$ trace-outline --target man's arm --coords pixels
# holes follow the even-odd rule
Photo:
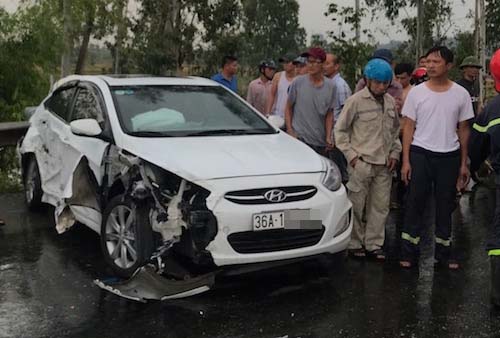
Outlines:
[[[460,146],[460,164],[461,162],[459,176],[457,183],[457,190],[461,190],[465,188],[469,182],[470,176],[470,172],[468,168],[467,162],[468,150],[468,145],[470,136],[470,132],[469,121],[465,121],[459,122],[458,130],[457,132],[459,140]]]
[[[280,72],[273,77],[271,89],[270,94],[267,100],[265,111],[265,115],[269,115],[272,113],[272,109],[276,99],[277,89],[278,89],[278,85],[281,74]]]
[[[401,178],[405,183],[407,185],[411,179],[410,151],[410,147],[413,140],[415,129],[416,122],[410,118],[404,116],[403,121],[403,135],[402,152],[403,154],[402,159]]]
[[[346,159],[349,164],[354,167],[357,159],[358,155],[353,149],[350,141],[351,137],[350,136],[352,128],[352,124],[356,113],[354,104],[352,100],[347,100],[341,113],[340,114],[339,118],[336,122],[334,128],[335,144],[338,149],[343,153]]]
[[[325,116],[325,126],[326,144],[328,148],[332,148],[335,144],[332,136],[332,132],[334,124],[334,117],[333,110],[329,110]]]
[[[490,136],[488,133],[488,127],[489,117],[486,109],[482,114],[478,115],[471,131],[469,143],[469,151],[468,155],[471,161],[470,168],[472,172],[476,172],[479,168],[482,163],[486,160],[490,153]]]
[[[297,138],[297,134],[296,133],[293,129],[292,125],[293,115],[293,111],[292,102],[291,104],[290,100],[287,100],[285,111],[285,119],[286,129],[287,133],[296,138]]]
[[[250,105],[254,106],[254,99],[252,82],[251,81],[248,87],[247,94],[246,102],[247,101]]]

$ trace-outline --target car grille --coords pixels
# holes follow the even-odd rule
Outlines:
[[[280,229],[261,231],[253,231],[233,233],[228,236],[228,241],[234,250],[239,253],[258,253],[271,252],[301,248],[315,245],[320,241],[325,230],[324,226],[320,229],[311,230],[299,229]]]
[[[228,192],[225,196],[226,199],[234,203],[247,205],[266,204],[270,204],[285,203],[305,200],[314,196],[317,192],[317,188],[313,186],[292,186],[288,187],[266,188],[238,191]],[[284,199],[273,202],[265,198],[266,193],[278,190],[284,193]]]

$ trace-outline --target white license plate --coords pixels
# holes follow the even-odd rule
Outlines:
[[[260,231],[267,230],[285,228],[285,214],[283,210],[278,212],[259,213],[253,215],[253,231]]]

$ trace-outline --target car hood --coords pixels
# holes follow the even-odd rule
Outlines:
[[[235,177],[320,172],[324,170],[321,158],[310,148],[306,145],[281,132],[277,134],[265,135],[227,136],[159,138],[148,138],[127,136],[122,139],[122,148],[147,161],[191,181],[196,181]]]

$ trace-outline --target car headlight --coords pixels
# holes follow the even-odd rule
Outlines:
[[[325,167],[325,172],[322,179],[322,184],[328,189],[332,191],[336,191],[341,188],[342,182],[342,177],[340,171],[335,163],[327,158],[323,158],[324,163]]]

